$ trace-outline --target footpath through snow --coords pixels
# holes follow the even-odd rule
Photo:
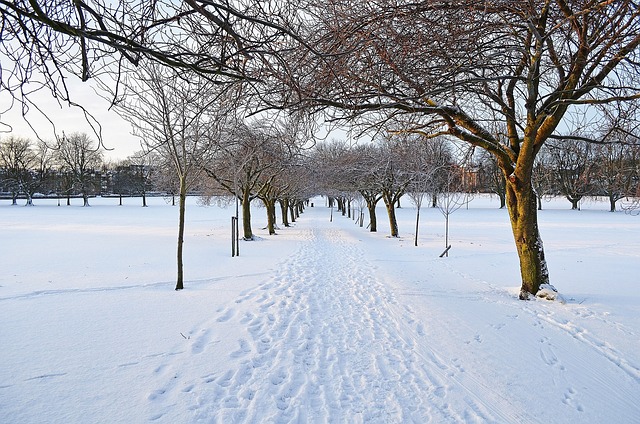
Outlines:
[[[258,287],[244,293],[230,305],[219,311],[209,324],[195,334],[191,353],[210,356],[212,360],[228,355],[227,368],[190,382],[172,381],[174,387],[185,387],[198,393],[194,400],[194,421],[227,423],[234,422],[327,422],[336,423],[359,422],[411,422],[482,421],[493,406],[473,405],[463,411],[452,410],[447,399],[451,378],[457,371],[432,353],[426,358],[416,346],[424,336],[423,324],[417,321],[410,307],[401,305],[376,274],[375,269],[364,259],[361,251],[343,230],[334,229],[317,221],[299,251],[280,266],[276,275]],[[240,328],[240,334],[229,336]]]

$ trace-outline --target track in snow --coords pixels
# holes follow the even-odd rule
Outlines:
[[[423,324],[415,320],[410,307],[400,305],[383,284],[375,269],[363,257],[355,242],[344,232],[324,225],[308,232],[308,241],[302,243],[296,254],[279,266],[275,277],[236,298],[234,303],[217,311],[217,315],[194,335],[190,355],[211,355],[211,363],[224,363],[228,367],[189,381],[181,381],[179,372],[165,371],[168,382],[166,386],[150,394],[148,399],[153,402],[177,389],[193,394],[190,407],[194,422],[244,423],[255,422],[469,422],[494,421],[487,407],[470,399],[464,411],[455,411],[446,401],[453,377],[461,368],[447,365],[435,353],[416,348],[416,340],[424,337]],[[163,418],[156,407],[152,419]],[[190,359],[180,358],[187,368]]]

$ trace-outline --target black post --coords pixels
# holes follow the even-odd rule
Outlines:
[[[232,255],[233,258],[236,254],[236,236],[237,218],[235,217],[231,217],[231,237]]]

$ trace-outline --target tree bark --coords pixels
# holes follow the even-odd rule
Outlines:
[[[180,175],[179,202],[179,221],[177,253],[177,281],[175,291],[184,289],[183,282],[183,251],[184,233],[185,221],[186,199],[187,184],[186,183],[186,177]]]
[[[389,220],[390,228],[390,233],[391,237],[398,237],[398,232],[399,234],[397,220],[395,212],[395,202],[392,201],[390,202],[385,199],[385,204]]]
[[[549,284],[549,276],[542,243],[537,222],[536,196],[531,185],[515,179],[507,183],[507,206],[520,264],[522,283],[519,297],[524,300],[529,299],[530,295],[535,295],[543,284]]]
[[[242,209],[243,231],[243,236],[244,240],[253,240],[253,237],[251,225],[251,219],[250,200],[249,191],[244,189],[242,200]]]
[[[286,199],[280,199],[279,202],[281,210],[282,219],[282,223],[285,227],[289,227],[290,226],[288,218],[288,209],[289,201]]]
[[[418,247],[418,236],[419,226],[420,212],[420,208],[418,205],[416,212],[416,222],[415,233],[414,246]]]
[[[566,196],[566,198],[570,201],[572,206],[571,209],[574,210],[579,210],[579,203],[582,197],[583,196],[576,197]]]
[[[266,200],[262,199],[265,206],[267,215],[267,226],[269,235],[276,235],[275,226],[276,217],[275,208],[275,200]]]
[[[370,232],[377,232],[377,224],[376,209],[376,205],[374,202],[373,204],[368,201],[367,202],[367,208],[369,212],[370,226]]]
[[[616,201],[617,201],[615,196],[609,196],[610,206],[610,212],[615,212],[616,210]]]
[[[297,209],[294,204],[289,203],[289,210],[290,218],[291,222],[295,222],[297,217]]]

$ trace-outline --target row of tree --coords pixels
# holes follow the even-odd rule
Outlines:
[[[72,74],[84,81],[95,79],[116,110],[131,121],[139,135],[174,166],[181,200],[188,185],[221,143],[209,147],[207,140],[221,140],[228,121],[251,117],[258,123],[267,110],[282,110],[308,117],[346,123],[358,133],[370,131],[380,134],[420,134],[430,139],[445,135],[491,154],[505,181],[505,198],[520,263],[522,283],[520,298],[527,299],[549,284],[549,276],[539,231],[533,178],[536,160],[545,146],[557,141],[560,150],[569,150],[572,142],[602,125],[600,117],[612,118],[606,134],[636,134],[640,93],[640,10],[636,0],[587,0],[485,1],[443,0],[354,2],[345,0],[290,0],[258,2],[251,0],[186,0],[181,2],[133,0],[0,0],[0,65],[0,87],[12,106],[21,107],[21,112],[42,111],[32,93],[47,90],[58,100],[74,105],[67,82]],[[99,135],[98,124],[89,117]]]
[[[347,211],[341,203],[357,200],[369,210],[371,232],[376,230],[375,205],[382,199],[390,213],[391,236],[396,235],[392,205],[405,193],[410,193],[418,206],[423,200],[412,194],[431,194],[432,207],[436,207],[439,193],[455,191],[494,193],[501,199],[500,208],[506,206],[506,181],[493,157],[483,152],[473,155],[463,154],[444,138],[428,141],[422,137],[408,135],[386,139],[379,143],[350,146],[343,142],[324,143],[304,152],[296,141],[282,142],[286,135],[270,133],[267,127],[239,125],[226,135],[234,141],[218,147],[208,163],[203,162],[198,178],[188,185],[192,192],[207,192],[237,196],[246,204],[259,197],[270,212],[274,210],[274,201],[280,201],[282,208],[288,208],[290,203],[311,194],[307,188],[312,187],[337,200],[339,209]],[[103,160],[103,153],[98,144],[83,133],[72,133],[53,144],[10,136],[0,142],[0,193],[10,195],[15,205],[19,196],[26,198],[27,205],[31,205],[35,194],[61,197],[81,196],[86,206],[90,196],[141,196],[145,207],[147,192],[176,194],[178,189],[161,157],[152,153],[139,152],[122,161],[108,163]],[[536,159],[532,180],[540,210],[545,196],[565,196],[573,209],[579,209],[579,201],[586,196],[601,196],[610,199],[610,211],[615,211],[617,200],[638,196],[640,185],[640,146],[609,143],[594,144],[578,139],[570,141],[548,143]],[[250,221],[247,217],[244,238],[251,239]],[[306,188],[292,186],[302,181],[304,176]],[[310,166],[316,170],[312,174],[302,170]],[[204,182],[206,176],[213,179],[215,184]],[[250,209],[245,205],[243,213],[249,215]],[[269,219],[269,228],[273,232],[273,220]]]

